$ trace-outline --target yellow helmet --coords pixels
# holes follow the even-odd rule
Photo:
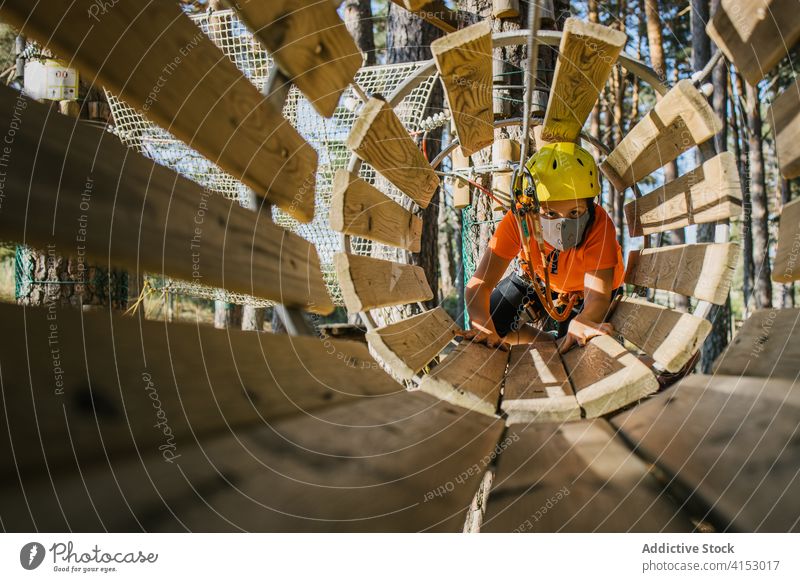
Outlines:
[[[528,159],[526,165],[535,182],[537,196],[540,202],[569,200],[594,197],[600,194],[597,165],[593,157],[587,150],[572,142],[548,143]],[[523,179],[523,190],[528,187],[528,176],[525,172]]]

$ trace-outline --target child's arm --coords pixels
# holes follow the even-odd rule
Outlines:
[[[614,269],[610,268],[597,271],[587,272],[584,279],[584,306],[582,311],[570,322],[567,335],[560,341],[559,348],[560,353],[564,353],[576,344],[582,346],[593,337],[600,335],[610,334],[614,332],[612,324],[603,322],[607,316],[611,303]]]

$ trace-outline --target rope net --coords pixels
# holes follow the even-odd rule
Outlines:
[[[342,296],[332,264],[333,255],[341,250],[341,235],[330,228],[328,216],[331,201],[333,177],[337,170],[345,168],[351,154],[344,144],[356,118],[361,101],[350,86],[346,89],[333,116],[327,119],[317,114],[311,104],[296,88],[291,88],[282,114],[318,152],[319,164],[317,172],[315,217],[311,223],[301,224],[277,208],[273,209],[273,218],[276,223],[298,234],[316,246],[329,293],[335,304],[342,305]],[[143,115],[106,90],[114,121],[114,131],[125,144],[157,162],[200,184],[209,191],[245,205],[250,195],[247,187],[161,127],[148,121]],[[260,91],[264,89],[272,64],[269,55],[230,9],[190,16],[193,20]],[[364,67],[356,73],[355,82],[368,94],[390,95],[398,86],[418,69],[421,63],[410,63]],[[151,288],[172,293],[258,306],[270,305],[268,301],[171,278],[148,276]],[[436,76],[430,76],[410,93],[394,110],[409,132],[418,132]],[[404,251],[362,239],[352,238],[350,247],[354,253],[396,260],[405,260]],[[360,176],[395,200],[402,201],[403,195],[366,164],[362,164]]]

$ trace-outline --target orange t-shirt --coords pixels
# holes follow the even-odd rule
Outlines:
[[[624,282],[624,266],[621,249],[616,237],[616,232],[612,220],[601,206],[596,205],[594,219],[579,246],[560,252],[555,267],[555,273],[551,268],[550,281],[552,289],[558,292],[584,291],[584,277],[587,272],[613,268],[613,289],[619,287]],[[521,241],[515,217],[509,210],[499,224],[489,244],[489,248],[499,257],[510,260],[518,255],[523,258]],[[532,259],[534,270],[539,277],[543,278],[544,274],[537,242],[531,238]],[[554,248],[545,242],[545,254],[549,257]]]

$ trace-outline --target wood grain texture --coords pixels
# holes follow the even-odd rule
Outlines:
[[[492,174],[492,190],[495,196],[502,202],[506,202],[507,206],[492,200],[492,210],[503,210],[511,205],[512,195],[512,178],[513,173],[511,163],[518,163],[520,155],[520,148],[519,144],[516,140],[508,139],[498,139],[492,145],[492,164],[495,170]]]
[[[221,331],[208,326],[163,322],[54,308],[25,308],[12,305],[0,305],[5,334],[0,355],[5,406],[14,454],[1,454],[3,475],[14,473],[14,467],[58,472],[61,467],[77,459],[82,464],[103,460],[105,454],[134,455],[136,451],[173,453],[204,434],[271,419],[302,414],[350,400],[402,391],[402,387],[379,368],[363,343],[305,337],[291,337],[234,330]]]
[[[458,328],[444,309],[440,307],[436,308],[394,323],[368,331],[366,337],[371,349],[395,374],[404,379],[410,379],[427,365],[453,338]]]
[[[562,356],[563,362],[573,386],[578,402],[584,410],[587,418],[597,417],[617,410],[622,407],[635,402],[655,392],[658,388],[658,383],[652,371],[631,353],[609,336],[598,336],[589,341],[584,348],[574,348]]]
[[[800,279],[800,241],[800,201],[796,200],[785,205],[780,215],[779,234],[772,272],[772,279],[777,282],[790,283]]]
[[[555,342],[539,342],[531,345],[527,344],[512,346],[503,391],[501,407],[508,415],[507,425],[531,422],[560,422],[580,419],[581,411],[557,348]]]
[[[320,2],[316,0],[277,0],[238,2],[234,0],[226,1],[267,50],[276,64],[284,74],[308,99],[321,116],[331,117],[345,88],[351,83],[363,60],[362,55],[338,14],[332,2]]]
[[[371,185],[362,179],[344,169],[339,169],[334,177],[331,205],[329,214],[330,228],[336,231],[403,248],[413,252],[419,252],[422,229],[422,220]]]
[[[142,458],[122,459],[112,456],[106,465],[78,468],[70,456],[70,470],[50,483],[43,471],[22,473],[22,486],[9,478],[0,492],[5,528],[11,531],[31,531],[33,523],[46,531],[160,531],[369,532],[460,531],[471,500],[502,431],[501,421],[461,410],[423,394],[404,392],[389,396],[364,399],[350,405],[332,407],[316,413],[240,429],[179,448],[180,457],[171,465],[149,450],[141,450]],[[20,490],[23,486],[30,505],[30,511]],[[59,510],[57,495],[62,500],[63,510]]]
[[[443,0],[392,0],[393,3],[410,11],[418,16],[423,20],[435,26],[446,33],[451,33],[457,30],[459,27],[460,20],[458,11],[450,9]]]
[[[774,532],[800,531],[800,481],[797,471],[800,461],[800,443],[797,432],[797,420],[800,415],[800,403],[794,380],[773,380],[716,375],[712,376],[691,375],[676,386],[627,411],[613,417],[612,421],[645,459],[656,464],[709,510],[708,519],[717,527],[717,531]]]
[[[713,137],[722,127],[722,123],[705,98],[688,79],[680,81],[657,103],[652,110],[631,129],[601,165],[601,169],[618,190],[622,191],[678,157],[681,153]]]
[[[358,157],[372,166],[382,175],[421,207],[426,208],[439,185],[439,180],[434,171],[412,139],[390,105],[385,101],[377,97],[371,97],[361,110],[350,132],[346,144]]]
[[[723,152],[676,179],[632,201],[625,205],[626,222],[632,237],[652,234],[696,224],[713,222],[740,215],[742,211],[741,186],[735,156],[730,152]]]
[[[718,304],[724,303],[729,292],[739,253],[738,243],[698,243],[640,250],[630,261],[625,280],[629,284],[670,291]]]
[[[781,173],[785,178],[790,179],[800,176],[800,81],[795,81],[780,94],[774,101],[767,114],[767,122],[772,126],[775,137],[776,149]]]
[[[464,340],[420,382],[420,390],[431,394],[444,401],[491,416],[495,415],[508,359],[509,352],[491,348],[470,341]]]
[[[753,312],[736,334],[726,350],[718,359],[714,366],[715,373],[733,376],[752,376],[768,378],[783,378],[789,380],[796,380],[800,369],[800,309],[764,309]]]
[[[495,18],[515,18],[520,15],[519,8],[519,0],[492,0],[492,16]]]
[[[748,83],[755,85],[780,61],[800,38],[800,13],[797,9],[797,4],[792,0],[721,0],[720,4],[706,28],[708,34],[714,42],[743,75]]]
[[[10,0],[0,4],[0,16],[78,68],[91,80],[104,86],[209,159],[302,222],[309,222],[314,216],[314,195],[317,154],[258,90],[188,17],[175,2],[138,2],[123,0],[101,13],[95,0],[77,0],[66,6],[59,3]]]
[[[627,38],[624,32],[574,18],[568,18],[564,25],[554,77],[542,130],[542,139],[551,142],[566,141],[573,142],[578,140],[582,128],[608,78],[620,52],[626,43]]]
[[[486,20],[452,33],[433,41],[430,47],[443,83],[462,151],[467,155],[475,153],[494,142],[494,133],[492,99],[492,21]]]
[[[397,305],[433,299],[433,295],[422,267],[344,253],[336,253],[334,257],[334,264],[342,292],[343,299],[348,312],[353,313],[384,306]]]
[[[463,209],[471,204],[471,195],[469,182],[455,177],[452,189],[453,205],[454,209]],[[462,170],[462,174],[469,174],[469,170],[471,163],[470,157],[463,154],[459,148],[455,148],[451,154],[452,170]]]
[[[46,106],[23,97],[10,88],[0,87],[0,122],[9,126],[21,114],[2,183],[0,225],[1,238],[66,256],[85,266],[86,259],[129,269],[133,272],[148,272],[224,288],[320,313],[333,311],[333,304],[326,291],[315,247],[297,235],[275,225],[269,218],[242,208],[239,204],[208,192],[194,182],[123,146],[114,134],[50,111]]]
[[[690,314],[684,313],[646,301],[624,297],[617,305],[610,321],[619,334],[651,356],[669,372],[679,372],[701,347],[712,326],[710,321]]]
[[[500,455],[481,531],[491,532],[691,532],[693,527],[688,517],[663,491],[644,463],[626,447],[606,421],[596,419],[565,423],[543,423],[511,427],[502,443],[511,442]]]

